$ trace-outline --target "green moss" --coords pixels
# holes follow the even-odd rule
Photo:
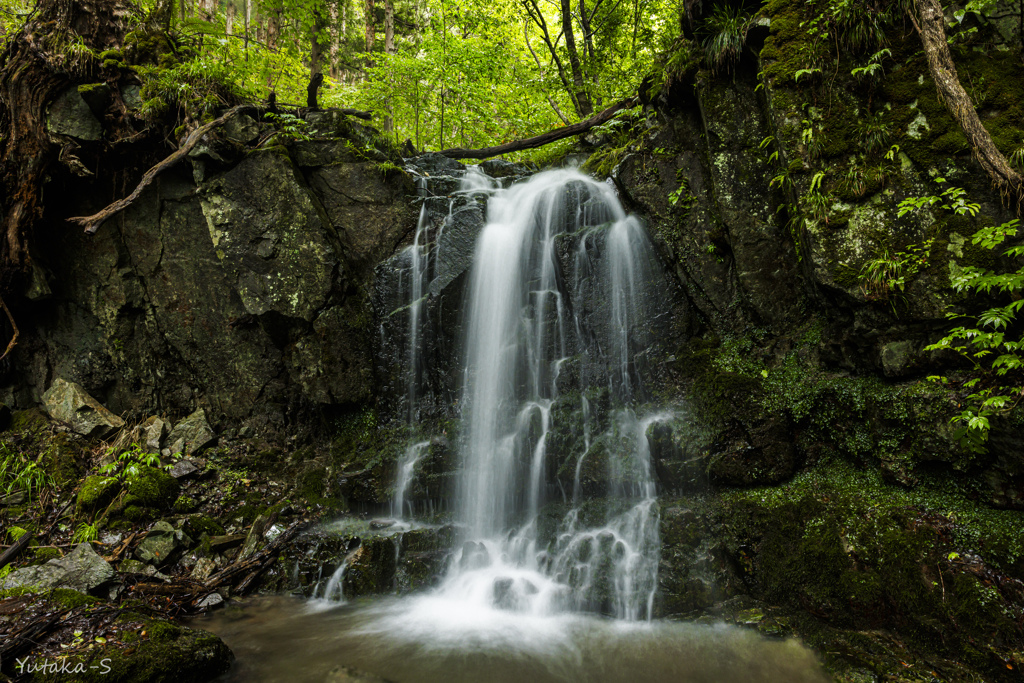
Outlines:
[[[127,476],[125,485],[127,492],[125,503],[126,507],[135,505],[160,509],[168,509],[177,498],[179,490],[178,482],[167,473],[157,468],[137,464],[134,475]]]
[[[168,621],[143,619],[137,613],[121,616],[120,621],[142,622],[135,633],[124,633],[120,639],[125,643],[131,643],[133,647],[126,650],[111,644],[93,649],[82,656],[85,673],[76,676],[75,680],[90,683],[115,680],[127,683],[172,683],[180,681],[199,681],[212,680],[227,671],[233,656],[227,646],[216,636],[206,631],[178,626]],[[67,680],[66,674],[36,676],[32,680],[45,681]]]
[[[31,408],[26,410],[18,411],[12,414],[11,430],[15,432],[26,432],[30,434],[37,434],[49,425],[49,421],[45,414],[38,408]]]
[[[44,564],[52,559],[58,559],[63,556],[59,549],[50,547],[41,547],[39,548],[33,548],[32,553],[31,564],[36,565]]]
[[[72,589],[62,588],[55,588],[46,594],[47,599],[55,603],[65,609],[72,609],[102,602],[100,599],[80,592]]]
[[[69,435],[62,433],[58,433],[49,438],[39,462],[40,466],[53,481],[58,488],[62,488],[74,484],[79,478],[82,473],[82,464],[87,456],[80,441],[73,441]]]
[[[82,483],[79,492],[76,505],[80,511],[87,512],[95,511],[103,508],[110,504],[114,498],[121,490],[121,483],[117,478],[92,475],[85,478]]]
[[[844,462],[833,461],[780,486],[722,493],[725,526],[739,534],[736,542],[756,547],[755,576],[767,600],[815,613],[837,627],[863,629],[897,624],[901,634],[925,647],[971,657],[969,645],[1020,642],[1022,635],[1018,622],[1024,611],[1011,595],[980,579],[994,571],[1016,576],[1024,575],[1024,541],[1016,531],[1024,521],[1024,512],[990,510],[975,503],[971,485],[945,477],[928,478],[912,491],[885,483],[878,472],[857,471]],[[972,665],[989,666],[983,659]]]

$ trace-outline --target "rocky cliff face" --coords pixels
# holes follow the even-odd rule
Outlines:
[[[323,406],[348,407],[369,402],[373,394],[372,355],[374,328],[371,301],[375,265],[390,254],[416,223],[409,199],[415,192],[412,182],[375,147],[372,134],[332,111],[309,116],[313,140],[267,139],[272,130],[244,115],[229,126],[221,138],[199,148],[188,163],[162,176],[135,204],[91,237],[79,234],[62,221],[67,216],[91,213],[104,203],[108,183],[98,181],[53,189],[66,194],[61,201],[51,200],[45,228],[52,243],[39,255],[31,307],[21,312],[27,333],[15,354],[3,391],[4,402],[23,406],[38,400],[56,377],[78,383],[117,413],[161,412],[179,417],[203,406],[219,428],[249,421],[258,428],[282,425],[303,411]]]

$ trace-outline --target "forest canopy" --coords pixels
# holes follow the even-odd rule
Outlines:
[[[326,80],[318,104],[372,111],[375,123],[397,143],[409,139],[417,149],[470,148],[499,144],[580,120],[633,93],[678,32],[681,0],[246,0],[142,0],[139,21],[158,22],[174,44],[172,52],[151,66],[135,66],[143,81],[144,110],[157,116],[173,105],[203,117],[238,100],[261,101],[274,92],[279,103],[304,105],[310,77],[321,72]],[[1,0],[0,30],[7,34],[21,25],[33,10],[35,2]],[[125,56],[114,52],[103,58],[117,61]]]

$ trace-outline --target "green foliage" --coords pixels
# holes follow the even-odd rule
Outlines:
[[[99,531],[98,526],[94,523],[87,523],[83,522],[78,524],[73,534],[72,541],[74,543],[91,542],[97,540]]]
[[[0,492],[6,495],[18,492],[24,492],[27,498],[38,497],[42,491],[55,486],[52,478],[43,471],[36,462],[10,448],[7,444],[0,443]]]
[[[862,267],[859,276],[862,292],[867,300],[883,300],[890,301],[896,313],[894,295],[904,292],[907,282],[928,265],[933,239],[928,239],[921,245],[911,244],[905,250],[891,253],[888,248],[883,249],[881,255],[867,261]]]
[[[312,136],[316,131],[310,129],[308,122],[290,113],[270,114],[266,116],[271,120],[278,132],[278,136],[285,141],[307,141],[312,139]],[[347,140],[346,143],[352,143]]]
[[[925,207],[936,206],[941,209],[953,212],[957,215],[966,215],[975,216],[980,209],[980,205],[967,201],[967,192],[961,188],[951,186],[939,195],[913,197],[909,197],[900,202],[898,212],[898,217],[902,217],[909,213],[917,211]],[[944,178],[937,178],[935,182],[942,183],[946,182]]]
[[[947,314],[950,319],[967,321],[925,350],[952,350],[972,364],[971,376],[962,386],[969,391],[964,410],[952,419],[959,427],[957,434],[964,446],[976,450],[983,450],[991,425],[990,418],[1007,413],[1018,405],[1024,393],[1024,339],[1020,335],[1017,317],[1024,304],[1024,265],[1008,272],[1001,272],[967,265],[952,278],[952,285],[959,292],[996,298],[997,304],[972,315]],[[995,250],[1017,237],[1021,221],[1015,219],[1001,225],[981,229],[972,237],[972,243],[988,250]],[[1024,246],[1018,243],[1002,249],[1002,255],[1017,262],[1024,253]],[[950,383],[946,377],[936,376],[929,379],[945,384]]]
[[[149,118],[157,118],[172,110],[176,110],[179,118],[200,120],[218,109],[235,104],[246,99],[254,99],[255,93],[239,83],[241,75],[231,62],[222,59],[217,54],[201,53],[185,61],[171,65],[152,66],[140,65],[135,68],[143,82],[142,94],[143,102],[141,113]]]
[[[155,454],[145,452],[138,443],[131,445],[120,453],[113,462],[103,466],[98,469],[99,474],[109,477],[117,478],[122,481],[131,481],[140,476],[143,467],[160,468],[160,458]],[[170,470],[173,465],[167,465],[162,469]],[[107,455],[113,455],[113,449],[109,449]]]
[[[704,56],[705,63],[715,72],[721,74],[733,73],[740,60],[746,41],[747,33],[751,25],[752,17],[744,11],[742,4],[732,7],[729,3],[719,4],[715,5],[702,27]]]

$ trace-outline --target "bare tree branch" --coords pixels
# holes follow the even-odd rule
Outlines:
[[[0,305],[5,313],[12,327],[13,335],[6,348],[2,356],[0,354],[0,361],[3,361],[16,345],[20,333],[12,314],[1,296],[0,297]],[[2,568],[4,564],[0,564],[0,568]]]
[[[586,120],[578,123],[552,130],[537,136],[496,146],[478,149],[471,149],[455,148],[443,150],[439,153],[451,158],[485,159],[513,152],[540,147],[555,141],[583,133],[611,119],[619,111],[637,106],[640,98],[632,97],[621,101]]]
[[[972,100],[961,84],[949,49],[944,26],[944,13],[938,0],[916,0],[916,17],[914,9],[908,12],[912,22],[921,38],[931,74],[938,90],[939,98],[962,129],[971,147],[974,157],[990,177],[1004,198],[1011,203],[1019,216],[1024,205],[1024,178],[1010,167],[1007,160],[995,145],[989,133],[981,123]]]
[[[160,173],[173,166],[187,155],[202,139],[209,131],[223,124],[241,110],[251,108],[252,105],[239,105],[229,110],[216,119],[203,125],[191,132],[177,150],[147,171],[136,188],[128,197],[115,201],[96,214],[85,217],[74,217],[67,219],[71,223],[82,226],[87,234],[94,234],[103,222],[120,212],[132,204]]]
[[[538,56],[531,45],[528,34],[528,23],[524,21],[524,39],[530,52],[534,59],[538,69],[543,76],[543,69]],[[570,125],[570,121],[563,113],[551,97],[545,92],[545,97],[549,104],[565,125]]]

